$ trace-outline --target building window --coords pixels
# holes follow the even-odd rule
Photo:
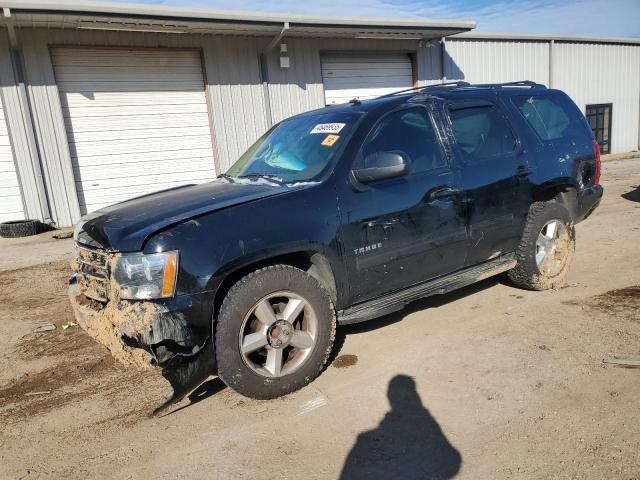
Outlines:
[[[586,117],[593,132],[596,140],[599,144],[601,153],[605,154],[611,152],[611,145],[610,140],[611,136],[612,110],[612,104],[602,104],[586,105]]]

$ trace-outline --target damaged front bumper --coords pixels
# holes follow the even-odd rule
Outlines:
[[[105,302],[94,300],[84,295],[74,274],[69,281],[69,295],[74,314],[79,324],[86,332],[108,348],[114,357],[124,364],[147,368],[154,365],[162,368],[162,374],[171,384],[172,390],[162,408],[181,399],[216,371],[215,358],[211,336],[211,316],[212,306],[204,293],[192,295],[179,295],[172,298],[152,301],[139,301],[113,300]]]

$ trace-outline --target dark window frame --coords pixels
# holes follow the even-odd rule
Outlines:
[[[425,105],[417,104],[411,105],[403,105],[393,109],[385,113],[379,118],[375,122],[368,131],[364,139],[358,148],[358,152],[351,165],[351,169],[357,168],[364,160],[364,149],[368,142],[372,133],[374,132],[378,125],[384,121],[387,117],[403,111],[418,109],[422,111],[426,116],[431,125],[435,141],[440,154],[443,161],[443,165],[430,169],[418,172],[410,171],[406,176],[408,177],[419,176],[447,169],[451,169],[451,160],[447,154],[447,150],[439,133],[437,122],[432,113]]]
[[[594,136],[600,148],[601,153],[606,154],[611,153],[612,115],[613,117],[613,103],[601,103],[597,104],[587,104],[585,107],[585,117]],[[608,120],[608,125],[604,125],[605,112],[608,107],[609,111]],[[590,117],[595,115],[596,121],[596,127],[591,127]],[[597,120],[599,116],[602,116],[603,127],[597,127]],[[605,130],[607,133],[607,140],[605,141],[603,136],[599,138],[598,134],[600,133],[604,134]],[[593,109],[596,111],[590,114],[589,109]]]
[[[585,136],[584,140],[590,145],[592,144],[593,133],[583,112],[568,95],[558,91],[553,91],[544,90],[529,93],[525,95],[521,94],[513,95],[510,100],[509,107],[517,118],[519,123],[524,126],[529,138],[534,139],[541,146],[546,146],[560,148],[566,148],[569,144],[573,145],[574,133],[578,134],[580,132],[573,132],[571,136],[564,135],[558,138],[552,139],[546,139],[541,136],[532,123],[526,117],[517,100],[518,98],[527,97],[531,97],[539,99],[557,99],[557,104],[563,110],[570,120],[570,127],[578,129],[578,122],[584,132]]]
[[[450,130],[452,142],[456,151],[456,155],[464,165],[480,165],[499,158],[515,158],[518,154],[522,141],[517,131],[507,113],[506,109],[497,102],[482,99],[480,100],[474,100],[450,101],[444,104],[444,114],[447,125]],[[452,120],[449,114],[451,111],[473,109],[475,108],[495,108],[504,121],[514,140],[514,146],[512,150],[501,154],[478,156],[471,160],[469,155],[464,153],[460,147],[454,133]]]

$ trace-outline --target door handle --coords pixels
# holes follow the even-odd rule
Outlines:
[[[428,197],[430,201],[449,199],[460,195],[461,191],[457,189],[452,188],[448,186],[441,186],[443,187],[438,187],[430,193]]]
[[[528,168],[528,167],[521,165],[522,166],[518,166],[514,175],[516,177],[520,178],[524,178],[529,176],[533,174],[533,170]]]

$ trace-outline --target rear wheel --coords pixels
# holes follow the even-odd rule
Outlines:
[[[573,257],[575,246],[575,231],[568,211],[561,205],[554,202],[536,202],[531,206],[522,238],[517,251],[517,266],[509,272],[509,277],[516,285],[533,290],[544,290],[557,287],[562,283],[567,273]]]
[[[327,360],[333,344],[336,323],[333,305],[328,295],[316,280],[303,271],[287,265],[279,265],[261,269],[246,276],[233,286],[225,298],[218,319],[216,331],[216,352],[219,376],[227,385],[246,396],[261,399],[274,398],[301,388],[317,377]]]

